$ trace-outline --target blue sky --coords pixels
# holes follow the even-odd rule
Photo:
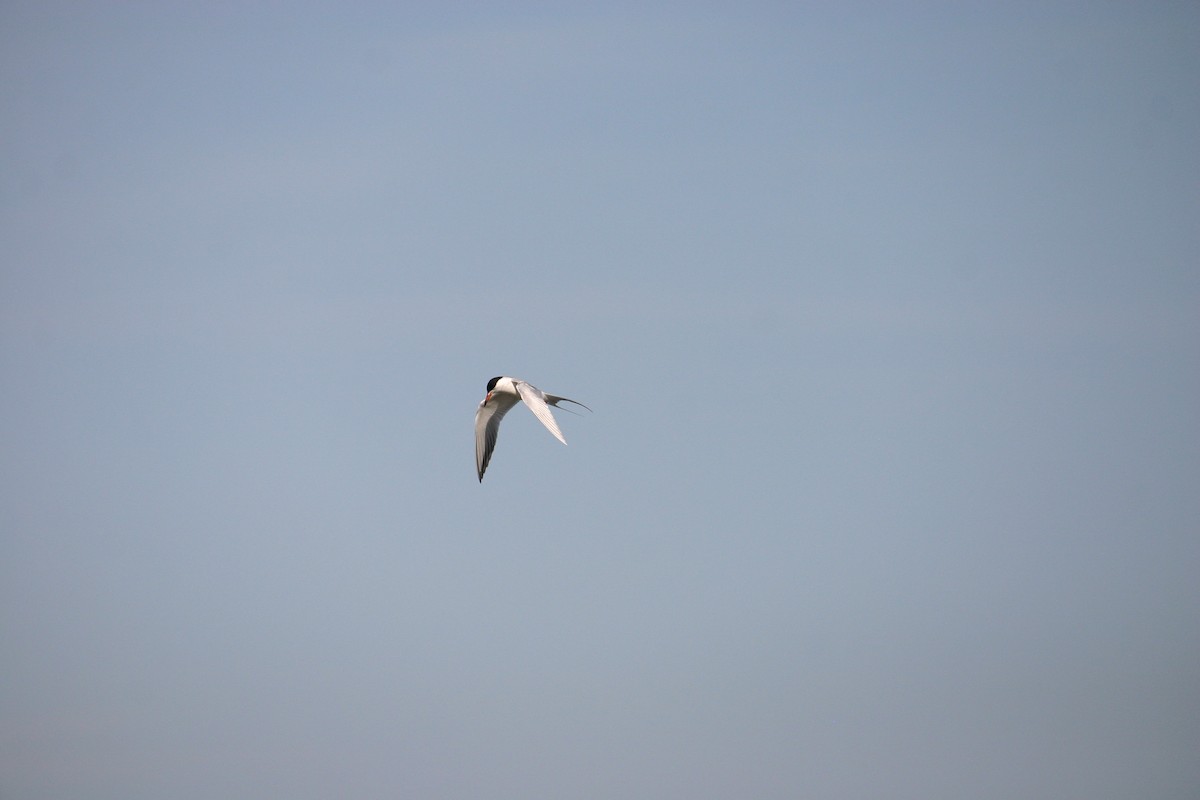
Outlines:
[[[101,4],[6,3],[0,15],[0,795],[16,798],[407,797],[438,798],[1184,798],[1200,787],[1200,491],[1200,11],[1188,4],[535,5]],[[489,378],[506,373],[590,405],[594,414],[559,414],[565,449],[519,408],[506,421],[485,482],[475,481],[471,419]]]

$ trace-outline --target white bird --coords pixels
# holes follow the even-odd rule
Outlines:
[[[488,383],[486,396],[479,405],[475,419],[476,460],[478,476],[481,483],[495,446],[500,423],[506,413],[520,401],[524,402],[543,425],[561,442],[566,446],[566,441],[558,427],[549,407],[564,401],[579,405],[590,411],[589,407],[568,398],[551,395],[524,381],[510,377],[500,376],[492,378]]]

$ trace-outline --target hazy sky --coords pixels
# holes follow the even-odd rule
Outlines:
[[[790,4],[319,4],[6,2],[0,8],[0,794],[7,800],[766,798],[1191,800],[1200,790],[1200,10],[1196,3]],[[594,414],[559,414],[566,448],[520,408],[508,416],[485,482],[475,480],[472,419],[488,378],[504,373],[590,405]]]

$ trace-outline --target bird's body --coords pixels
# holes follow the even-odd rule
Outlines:
[[[568,398],[551,395],[524,381],[500,375],[490,380],[487,385],[487,392],[476,413],[475,424],[476,458],[478,478],[481,482],[495,447],[499,426],[505,414],[520,402],[524,402],[543,425],[562,443],[566,442],[550,410],[550,406],[557,406],[561,402],[568,402],[588,408],[582,404]]]

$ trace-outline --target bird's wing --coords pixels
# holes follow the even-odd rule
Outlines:
[[[542,392],[530,384],[516,380],[515,384],[521,399],[544,426],[561,442],[565,445],[566,441],[556,423]]]
[[[516,399],[505,395],[493,395],[492,401],[488,404],[481,403],[477,411],[475,422],[476,459],[478,476],[481,481],[495,447],[500,423],[504,416],[516,403]]]

